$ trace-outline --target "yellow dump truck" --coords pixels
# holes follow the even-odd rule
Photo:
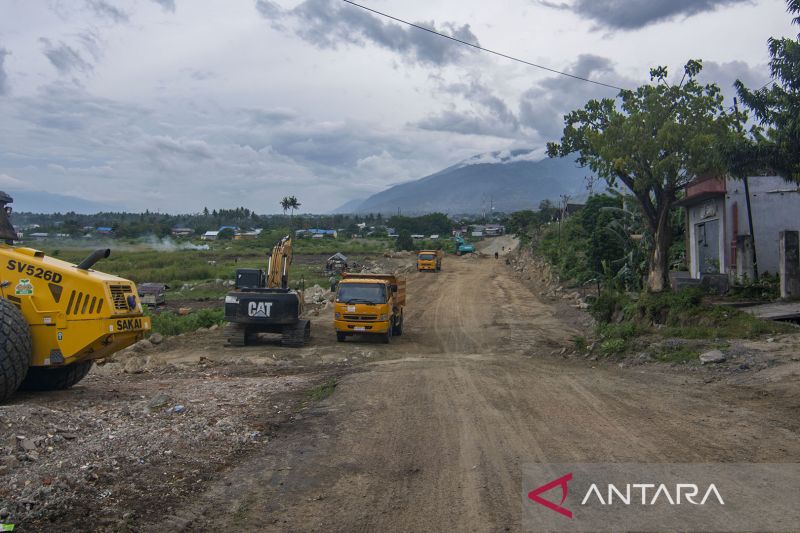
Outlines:
[[[389,343],[394,335],[400,336],[403,330],[404,308],[406,301],[406,284],[404,278],[391,274],[362,274],[344,273],[336,292],[334,325],[338,342],[344,342],[347,337],[356,334],[379,335],[384,343]]]
[[[443,253],[441,250],[423,250],[418,252],[417,263],[417,267],[418,271],[430,271],[437,272],[441,270],[441,268]]]

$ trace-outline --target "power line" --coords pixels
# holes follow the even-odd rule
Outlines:
[[[754,92],[758,92],[762,90],[769,85],[775,83],[775,80],[770,80],[763,85],[756,91]]]
[[[349,0],[342,0],[343,2],[378,15],[412,27],[456,42],[464,45],[520,63],[574,79],[618,90],[625,90],[617,86],[571,74],[531,62],[489,49],[473,43],[459,39],[399,18],[388,14],[365,6]]]

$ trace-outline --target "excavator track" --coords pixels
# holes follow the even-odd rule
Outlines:
[[[234,323],[229,323],[225,327],[224,332],[227,342],[230,346],[245,346],[247,341],[247,331],[245,325]]]
[[[299,320],[294,326],[288,327],[284,327],[282,334],[281,345],[287,347],[302,347],[310,338],[311,333],[310,328],[310,321],[306,320]]]

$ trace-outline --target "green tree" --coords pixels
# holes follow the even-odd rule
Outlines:
[[[414,249],[414,245],[412,237],[410,232],[406,230],[399,231],[398,237],[396,241],[396,250],[401,251],[409,251]]]
[[[580,222],[588,239],[586,250],[587,267],[597,274],[615,275],[619,268],[618,262],[625,254],[621,243],[609,229],[610,224],[620,217],[618,213],[623,207],[621,198],[603,194],[590,196],[584,208],[579,215]]]
[[[532,226],[538,222],[538,218],[537,213],[531,210],[524,210],[522,211],[513,212],[508,218],[506,222],[506,228],[508,232],[518,236],[519,237],[526,236],[530,230]]]
[[[756,90],[750,90],[738,79],[735,84],[739,95],[744,105],[752,111],[759,124],[751,129],[752,138],[741,144],[735,152],[735,163],[739,170],[736,174],[745,175],[749,172],[764,170],[770,170],[790,180],[800,182],[800,33],[797,39],[771,37],[768,42],[771,75],[775,82]],[[793,23],[800,26],[800,0],[787,0],[787,11],[794,15]]]
[[[670,215],[680,189],[698,174],[727,172],[727,154],[735,139],[732,116],[726,112],[719,87],[714,84],[702,86],[694,79],[703,67],[700,61],[693,60],[686,63],[681,83],[669,84],[666,67],[651,69],[651,82],[633,90],[621,90],[616,99],[590,100],[585,107],[565,115],[565,127],[561,143],[548,143],[548,156],[563,157],[577,152],[579,164],[589,167],[612,187],[620,182],[632,192],[640,206],[652,236],[652,244],[649,254],[647,287],[656,293],[667,288],[669,250],[672,239]]]

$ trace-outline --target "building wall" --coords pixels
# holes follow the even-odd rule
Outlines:
[[[800,230],[800,190],[796,184],[789,183],[777,176],[749,177],[749,183],[758,269],[760,274],[767,272],[774,274],[778,273],[779,255],[779,232],[785,230]],[[738,228],[734,228],[732,218],[728,224],[727,248],[736,235],[749,235],[746,201],[744,191],[744,182],[728,178],[727,187],[727,212],[732,213],[734,204],[738,206]]]

